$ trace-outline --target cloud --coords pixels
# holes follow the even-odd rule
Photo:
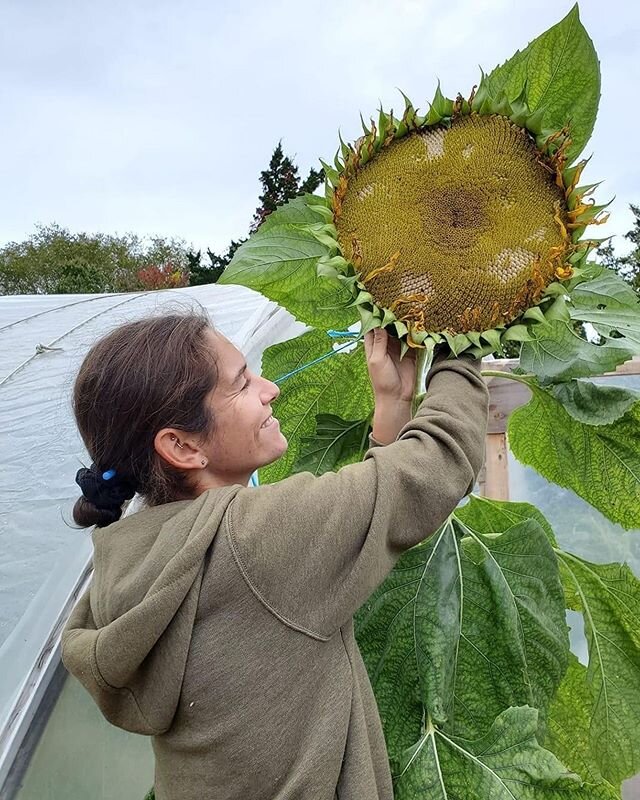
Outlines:
[[[0,157],[0,241],[25,237],[36,222],[56,221],[73,229],[181,236],[198,246],[224,250],[230,239],[245,235],[258,198],[259,176],[279,138],[304,172],[320,158],[333,156],[339,126],[349,139],[360,133],[359,110],[367,117],[379,104],[402,108],[399,87],[424,108],[440,76],[444,90],[468,92],[479,77],[478,63],[489,70],[563,16],[569,8],[544,0],[533,5],[496,0],[327,1],[311,4],[282,0],[229,3],[150,1],[83,4],[66,0],[6,2],[0,48],[3,72],[3,144]],[[640,12],[633,3],[583,1],[580,13],[596,44],[603,67],[603,98],[596,130],[589,146],[595,153],[586,177],[590,180],[606,179],[604,195],[616,194],[614,218],[605,233],[624,233],[630,223],[625,204],[639,202],[637,112],[631,85],[638,78],[637,51]]]

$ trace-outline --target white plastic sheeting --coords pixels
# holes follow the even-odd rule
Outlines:
[[[16,717],[16,698],[25,696],[25,683],[42,655],[43,647],[88,562],[91,551],[90,533],[72,528],[71,510],[79,491],[74,481],[76,470],[89,461],[72,419],[70,400],[73,381],[81,360],[93,342],[117,325],[162,310],[201,306],[208,312],[215,326],[244,352],[251,368],[259,371],[262,352],[268,345],[293,337],[305,329],[285,311],[254,292],[238,287],[211,285],[159,292],[111,295],[0,296],[0,735]]]

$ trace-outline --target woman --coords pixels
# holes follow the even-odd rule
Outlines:
[[[483,460],[488,394],[474,359],[438,357],[428,376],[428,393],[413,420],[410,411],[416,359],[400,359],[398,345],[381,329],[366,335],[365,347],[376,403],[371,446],[363,461],[317,478],[308,473],[296,474],[276,484],[247,488],[252,471],[281,457],[288,446],[270,406],[280,393],[276,385],[250,372],[241,353],[200,315],[170,316],[141,320],[118,328],[92,347],[81,368],[73,391],[76,420],[94,467],[77,475],[84,494],[73,511],[79,525],[95,525],[93,585],[74,610],[63,635],[63,662],[91,693],[108,720],[125,729],[154,737],[156,800],[392,800],[392,784],[382,731],[372,691],[353,633],[352,616],[387,575],[402,552],[434,532],[473,485]],[[122,505],[137,490],[146,501],[145,508],[120,520]]]

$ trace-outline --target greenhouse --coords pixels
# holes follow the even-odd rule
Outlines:
[[[72,606],[87,585],[91,574],[91,537],[74,526],[70,512],[79,492],[73,478],[87,457],[72,419],[70,391],[77,367],[91,344],[113,327],[148,314],[193,308],[204,308],[216,326],[244,352],[252,369],[259,370],[263,349],[305,330],[283,309],[248,289],[212,285],[157,293],[121,295],[53,295],[0,297],[0,408],[3,417],[0,525],[2,548],[0,559],[0,673],[3,678],[0,693],[0,793],[2,797],[59,798],[116,798],[144,796],[153,780],[152,756],[148,740],[121,732],[106,723],[82,687],[67,676],[60,662],[60,633]]]

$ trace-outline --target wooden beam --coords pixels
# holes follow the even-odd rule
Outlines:
[[[640,374],[640,356],[634,356],[632,359],[618,366],[614,372],[607,372],[600,375],[590,377],[611,377],[618,376],[622,374]],[[519,366],[519,359],[496,359],[494,360],[483,360],[482,367],[486,369],[505,371],[512,371],[515,367]],[[610,341],[615,342],[615,339]]]
[[[486,438],[486,457],[484,471],[481,482],[481,494],[488,498],[498,500],[509,500],[509,484],[506,433],[489,433]]]
[[[505,433],[509,415],[514,409],[528,402],[531,394],[526,385],[512,380],[491,377],[486,379],[490,394],[488,429],[488,434]],[[633,359],[619,366],[615,372],[609,372],[597,377],[613,379],[622,375],[640,375],[640,357],[634,357]],[[483,361],[483,368],[500,371],[508,372],[518,365],[518,360],[510,359],[497,359],[493,361]]]
[[[514,409],[528,402],[531,396],[531,392],[525,384],[516,382],[512,380],[492,377],[486,379],[490,394],[489,407],[488,434],[504,434],[509,416]]]
[[[640,357],[635,355],[632,359],[617,367],[615,372],[609,372],[604,374],[604,377],[610,377],[623,374],[628,374],[633,375],[640,374]],[[609,341],[615,344],[616,340],[611,338]]]

